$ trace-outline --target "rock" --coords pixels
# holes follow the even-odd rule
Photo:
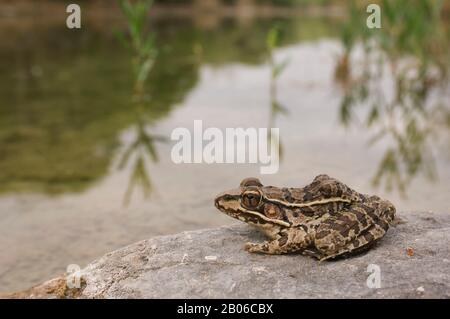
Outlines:
[[[72,289],[65,286],[63,276],[19,294],[14,297],[117,298],[450,298],[450,214],[422,213],[409,213],[401,216],[405,223],[397,223],[375,247],[366,253],[345,259],[321,262],[298,254],[276,256],[251,254],[243,250],[244,242],[264,240],[259,233],[243,223],[220,228],[186,232],[174,235],[157,237],[139,242],[107,254],[80,271],[81,287]],[[373,279],[379,269],[380,276],[380,288],[370,288],[378,282]]]

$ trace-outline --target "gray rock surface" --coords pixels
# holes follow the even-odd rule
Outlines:
[[[379,244],[367,253],[346,259],[322,262],[297,254],[278,256],[250,254],[243,250],[244,242],[262,240],[262,236],[256,231],[244,224],[237,224],[227,227],[186,232],[174,235],[157,237],[139,242],[110,253],[95,261],[81,271],[82,287],[77,293],[65,293],[65,297],[98,298],[398,298],[450,298],[450,214],[422,213],[408,213],[400,216],[404,221],[391,229]],[[370,274],[367,270],[370,264],[378,265],[381,273],[381,289],[368,288],[366,282]]]

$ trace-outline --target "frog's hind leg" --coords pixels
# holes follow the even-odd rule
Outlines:
[[[323,254],[322,260],[329,259],[353,253],[361,252],[369,248],[385,234],[395,214],[395,209],[393,205],[373,195],[366,201],[353,204],[348,208],[325,220],[317,229],[314,243],[317,250]]]
[[[319,259],[321,261],[358,254],[368,250],[375,245],[378,240],[383,237],[387,230],[382,227],[378,225],[374,225],[368,229],[364,231],[359,235],[348,243],[348,244],[337,251],[330,255],[323,256]]]

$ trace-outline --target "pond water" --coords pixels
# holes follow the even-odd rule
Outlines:
[[[317,174],[326,173],[365,193],[375,193],[392,201],[403,215],[411,211],[449,211],[448,198],[450,193],[449,92],[447,82],[426,101],[432,110],[417,120],[430,129],[415,134],[417,141],[411,154],[404,151],[393,133],[370,143],[383,125],[392,121],[401,133],[409,113],[379,111],[378,121],[368,127],[365,120],[371,109],[368,101],[361,101],[348,117],[345,101],[349,89],[336,81],[336,64],[344,52],[334,20],[317,18],[256,20],[246,23],[230,20],[206,27],[197,25],[188,20],[158,21],[154,27],[158,34],[159,54],[144,89],[147,103],[133,103],[133,73],[130,67],[130,53],[122,48],[110,30],[87,25],[79,32],[72,33],[57,26],[44,26],[8,31],[1,51],[0,94],[0,292],[23,289],[64,272],[68,264],[84,265],[111,250],[152,236],[223,225],[235,222],[218,212],[213,205],[214,196],[221,191],[235,187],[243,177],[258,176],[264,184],[300,187],[310,182]],[[191,130],[196,119],[202,119],[204,128],[267,127],[269,122],[280,129],[282,158],[278,174],[260,176],[258,164],[173,164],[170,155],[174,142],[157,137],[169,137],[173,129],[183,126]],[[275,61],[289,60],[288,66],[275,82],[271,81],[271,69],[266,61],[265,36],[274,22],[284,31],[281,43],[274,53]],[[394,96],[392,77],[385,75],[377,82],[383,96]],[[363,50],[356,48],[350,58],[356,72],[364,68]],[[397,165],[386,164],[399,150],[402,155]]]

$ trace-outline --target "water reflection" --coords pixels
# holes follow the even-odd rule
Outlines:
[[[46,26],[31,33],[28,29],[3,37],[1,59],[12,63],[1,65],[0,144],[0,192],[40,192],[50,194],[85,191],[111,172],[111,165],[119,150],[118,136],[127,128],[150,127],[169,114],[197,84],[201,65],[218,67],[228,63],[239,62],[254,65],[264,63],[266,58],[266,35],[275,22],[283,31],[284,35],[280,41],[280,46],[296,42],[300,39],[330,33],[333,28],[326,21],[286,19],[262,19],[243,27],[241,22],[228,19],[223,19],[215,29],[200,29],[191,20],[177,20],[166,19],[145,22],[145,26],[139,26],[134,39],[122,36],[123,45],[119,47],[116,34],[109,34],[111,22],[105,22],[105,31],[85,25],[88,32],[71,33],[58,25],[53,28]],[[148,48],[153,47],[140,39],[140,32],[147,34],[148,29],[155,30],[157,37],[148,41],[158,47],[158,55]],[[125,28],[117,27],[111,28],[125,30],[131,24],[126,21]],[[136,19],[136,14],[131,14],[129,18]],[[18,42],[10,39],[23,39]]]
[[[150,172],[140,175],[145,162],[134,160],[143,156],[151,161],[157,151],[156,142],[163,142],[163,138],[149,133],[156,123],[170,114],[197,84],[201,66],[219,67],[231,63],[262,64],[268,60],[271,68],[269,127],[276,127],[276,119],[287,112],[287,106],[281,104],[278,94],[279,76],[289,62],[274,60],[273,49],[303,40],[334,36],[336,22],[319,19],[256,19],[247,24],[226,18],[204,30],[190,20],[165,20],[148,21],[126,1],[121,1],[129,31],[122,39],[124,48],[117,48],[117,39],[101,33],[67,34],[67,30],[48,28],[31,36],[28,32],[14,38],[24,38],[21,46],[8,45],[10,37],[5,37],[1,56],[3,61],[14,61],[9,65],[2,64],[0,119],[0,192],[31,191],[48,193],[77,192],[86,190],[109,173],[113,157],[117,158],[119,147],[117,138],[127,127],[136,130],[135,140],[120,150],[120,154],[134,153],[119,159],[125,162],[118,168],[135,167],[130,173],[130,185],[149,185]],[[437,175],[432,155],[436,138],[449,129],[448,92],[448,28],[440,15],[439,7],[434,2],[424,1],[419,7],[398,3],[386,2],[382,30],[369,30],[365,27],[364,10],[355,6],[349,8],[350,15],[343,26],[341,36],[344,52],[337,64],[335,75],[344,93],[339,113],[343,125],[356,126],[362,114],[361,124],[374,131],[373,144],[381,139],[390,141],[390,145],[374,174],[373,183],[406,191],[407,186],[418,174]],[[386,88],[381,80],[390,77],[396,79],[392,86]],[[274,46],[270,38],[277,38],[274,25],[283,35]],[[156,30],[158,37],[153,37],[147,30]],[[405,12],[401,18],[394,12]]]
[[[387,190],[397,189],[404,194],[410,182],[421,173],[433,181],[437,175],[434,157],[438,139],[449,133],[448,119],[450,115],[450,108],[448,103],[449,40],[448,27],[441,15],[441,3],[433,1],[420,1],[419,5],[411,6],[405,1],[383,1],[383,28],[371,30],[364,27],[365,21],[360,8],[354,3],[350,6],[348,23],[343,26],[341,35],[344,51],[337,63],[334,76],[344,92],[340,108],[340,120],[346,126],[362,124],[375,132],[369,144],[377,143],[381,138],[390,142],[373,177],[373,185],[384,185]],[[363,120],[357,117],[358,108],[366,108],[362,112]],[[389,88],[385,84],[387,78],[389,82]]]
[[[134,190],[136,186],[141,187],[144,193],[144,196],[147,197],[152,193],[153,187],[147,165],[146,166],[146,161],[158,162],[158,156],[156,148],[156,142],[166,142],[168,141],[167,137],[153,134],[148,132],[149,127],[147,122],[145,120],[145,115],[137,117],[137,123],[135,129],[135,140],[130,145],[126,147],[121,157],[118,168],[123,169],[133,160],[130,179],[124,195],[124,204],[129,204]]]
[[[303,185],[318,173],[326,172],[367,193],[375,193],[392,200],[403,215],[412,210],[448,210],[449,170],[442,171],[443,182],[430,187],[419,175],[424,169],[417,167],[416,181],[410,189],[411,199],[401,200],[396,192],[388,194],[383,190],[373,190],[366,182],[376,171],[379,153],[392,148],[395,156],[428,156],[429,152],[420,144],[435,148],[439,140],[448,149],[449,141],[442,141],[443,132],[449,132],[450,118],[444,92],[437,91],[445,82],[434,66],[438,62],[429,62],[424,73],[414,82],[405,74],[395,87],[392,83],[392,70],[399,72],[409,54],[381,49],[382,55],[362,54],[372,42],[383,42],[372,35],[367,41],[355,31],[366,28],[349,27],[348,59],[340,80],[342,91],[351,102],[347,108],[341,107],[344,122],[359,129],[345,132],[335,120],[341,96],[329,81],[340,44],[335,39],[338,21],[320,18],[254,19],[247,24],[223,17],[205,29],[190,19],[151,19],[144,29],[154,31],[158,54],[152,57],[151,67],[143,67],[146,57],[134,64],[135,51],[121,45],[110,31],[112,23],[125,32],[129,25],[118,18],[104,21],[96,16],[95,28],[85,19],[82,32],[70,32],[37,17],[44,25],[22,24],[26,17],[14,20],[17,26],[7,31],[0,27],[1,47],[0,82],[0,230],[0,287],[4,291],[22,289],[62,273],[68,263],[83,265],[105,253],[130,243],[157,235],[222,225],[232,221],[214,210],[211,198],[241,178],[258,172],[258,166],[236,165],[174,165],[170,159],[170,145],[164,141],[174,127],[190,127],[194,119],[205,119],[208,126],[227,127],[280,127],[283,141],[283,163],[278,174],[263,177],[264,183],[297,187]],[[282,36],[271,54],[271,68],[268,64],[267,36],[276,24]],[[364,142],[385,126],[389,128],[370,150],[365,147]],[[273,76],[282,56],[290,56],[290,62],[280,77]],[[137,193],[150,194],[155,187],[159,192],[146,201],[137,200]],[[384,100],[395,94],[401,100],[391,107]],[[436,163],[448,168],[448,159],[437,154]],[[404,101],[413,99],[425,102],[423,108]],[[376,61],[377,55],[389,62],[382,66]],[[146,75],[146,80],[137,83],[138,73]],[[437,50],[444,43],[427,46]],[[407,141],[401,146],[393,137]],[[40,194],[65,194],[61,196],[44,196]],[[448,65],[442,57],[439,64]]]
[[[146,86],[147,80],[157,57],[157,51],[155,43],[155,34],[148,30],[148,14],[151,8],[152,2],[147,0],[142,0],[131,3],[129,0],[118,0],[122,12],[125,17],[128,28],[128,33],[117,32],[118,37],[125,48],[130,52],[133,69],[134,87],[131,102],[136,118],[135,131],[135,140],[124,151],[119,164],[119,169],[124,169],[133,158],[134,162],[132,166],[130,179],[124,195],[124,203],[127,204],[130,202],[133,192],[136,186],[141,187],[146,198],[151,194],[153,187],[146,162],[149,159],[154,162],[158,161],[157,151],[155,145],[155,141],[165,141],[168,139],[161,136],[155,136],[149,133],[151,119],[147,121],[148,113],[152,107],[152,102],[146,90]]]

